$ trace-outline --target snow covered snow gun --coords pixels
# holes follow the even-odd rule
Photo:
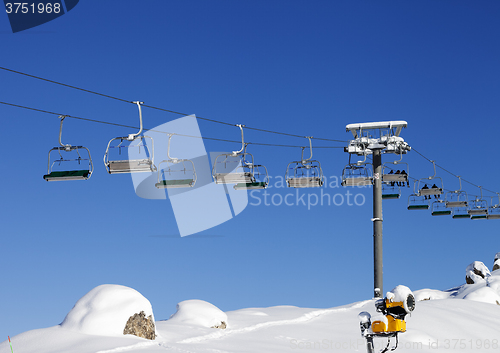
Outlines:
[[[388,339],[387,345],[380,353],[386,353],[389,349],[391,337],[395,337],[397,343],[389,350],[393,351],[397,348],[398,342],[398,332],[406,332],[406,326],[405,317],[413,311],[415,307],[415,297],[409,288],[405,286],[399,285],[391,291],[387,293],[385,299],[380,299],[375,302],[376,311],[382,314],[373,317],[373,321],[369,312],[362,312],[359,314],[361,333],[366,340],[368,353],[374,353],[373,337],[383,337]]]

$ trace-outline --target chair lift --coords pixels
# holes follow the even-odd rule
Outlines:
[[[470,219],[471,217],[472,216],[468,213],[469,209],[468,207],[456,207],[452,208],[452,218],[455,219]]]
[[[445,197],[446,207],[451,208],[463,208],[468,206],[468,197],[466,192],[461,190],[462,189],[461,178],[462,177],[458,176],[460,185],[460,187],[458,190],[452,191],[447,192]]]
[[[253,165],[253,179],[250,183],[238,183],[232,187],[236,190],[258,190],[267,188],[269,182],[269,178],[267,168],[263,165],[256,165],[251,162]],[[250,162],[245,162],[249,165],[250,165]],[[253,156],[252,159],[253,162]]]
[[[167,152],[168,159],[161,161],[158,165],[158,181],[155,185],[157,189],[166,188],[177,188],[192,187],[195,185],[197,177],[195,167],[193,161],[189,159],[181,159],[170,157],[170,145],[171,139],[174,134],[168,134],[169,136]],[[184,178],[171,177],[176,175],[176,173],[183,173]],[[160,168],[161,163],[165,163],[165,169]],[[182,166],[182,169],[175,168],[175,166]],[[191,169],[185,165],[189,162]],[[160,179],[163,174],[163,177]]]
[[[68,144],[65,145],[61,142],[63,122],[66,116],[59,116],[60,120],[59,142],[60,146],[51,149],[48,154],[48,167],[47,174],[42,177],[47,181],[79,180],[86,180],[90,178],[93,171],[93,164],[89,149],[82,146],[72,146]],[[60,167],[63,162],[65,166],[71,165],[71,162],[76,162],[79,166],[84,161],[88,161],[88,167],[83,169],[73,170],[55,170],[54,167],[56,164]],[[62,153],[71,152],[76,151],[77,158],[64,158]],[[60,158],[51,162],[51,155],[52,151],[57,151]],[[80,154],[80,150],[86,150],[87,158],[83,158]]]
[[[137,133],[129,135],[125,137],[117,137],[110,140],[107,147],[103,160],[106,168],[109,174],[129,173],[140,172],[153,172],[157,170],[154,164],[154,142],[152,138],[141,134],[143,129],[141,105],[144,102],[132,102],[137,104],[139,111],[140,125],[140,129]],[[141,147],[144,147],[143,158],[114,160],[110,160],[109,156],[111,149],[118,149],[120,155],[122,148],[131,148],[133,147],[139,148],[139,154]],[[146,143],[146,139],[150,139],[151,143],[151,152]],[[119,144],[114,146],[111,145],[114,140],[120,140]],[[130,141],[130,145],[123,145],[124,141]],[[133,144],[134,141],[138,141],[138,144]]]
[[[419,195],[429,199],[433,196],[435,196],[435,198],[439,198],[442,193],[443,195],[443,182],[441,178],[436,176],[436,172],[435,161],[430,161],[433,163],[434,171],[434,175],[426,178],[419,179],[418,183],[418,187],[417,187]],[[433,186],[429,187],[427,185],[432,180],[439,180],[439,186],[433,181]],[[425,180],[429,180],[429,182],[424,182]]]
[[[355,163],[351,163],[351,154],[349,154],[349,164],[344,167],[342,174],[342,186],[367,186],[373,184],[373,179],[371,169],[366,167],[367,163],[366,162],[367,155],[365,151],[363,161],[358,161]]]
[[[400,154],[400,159],[396,161],[384,163],[382,167],[382,182],[390,182],[393,187],[395,183],[400,186],[404,186],[405,182],[409,186],[409,182],[408,178],[409,172],[409,168],[408,163],[401,162],[402,158],[402,151]],[[390,164],[397,165],[405,165],[405,168],[399,168],[395,173],[394,170],[397,167],[391,167]]]
[[[452,212],[451,209],[447,208],[444,200],[436,200],[432,202],[431,210],[431,214],[432,216],[436,216],[451,215]]]
[[[499,200],[499,201],[497,204],[493,204],[493,196],[491,199],[491,205],[488,210],[487,220],[488,219],[500,219],[500,197],[500,193],[497,193]]]
[[[241,129],[242,146],[240,150],[229,153],[218,155],[213,163],[212,174],[214,180],[216,184],[237,184],[233,187],[236,189],[264,189],[267,187],[269,180],[267,169],[262,165],[255,165],[253,157],[250,153],[246,153],[246,149],[247,143],[244,142],[244,138],[243,129],[244,125],[239,124],[235,125]]]
[[[447,192],[445,196],[445,203],[446,207],[451,209],[452,219],[470,219],[471,216],[468,212],[469,208],[468,207],[468,196],[466,192],[461,190],[462,189],[461,178],[462,177],[458,176],[459,180],[460,187],[458,190],[452,191]]]
[[[429,209],[429,201],[427,198],[427,196],[421,195],[417,192],[415,192],[415,186],[417,185],[417,181],[414,181],[413,193],[409,196],[407,209],[410,210],[425,210]]]
[[[476,199],[470,202],[470,206],[468,212],[471,217],[471,219],[487,219],[488,211],[488,205],[487,201],[483,199],[482,192],[482,188],[483,187],[479,186],[481,193],[481,197],[479,198],[478,199],[476,195]]]
[[[321,187],[323,184],[323,174],[320,162],[312,159],[313,154],[312,151],[312,143],[311,141],[312,137],[305,137],[309,139],[310,151],[310,157],[304,160],[304,149],[307,147],[302,147],[301,161],[290,162],[287,167],[285,178],[288,187],[300,188],[317,187]]]
[[[382,199],[399,199],[401,195],[401,190],[400,186],[395,183],[397,182],[382,182]]]

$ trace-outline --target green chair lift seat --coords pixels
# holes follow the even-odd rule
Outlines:
[[[90,170],[74,170],[70,171],[54,171],[49,174],[43,176],[43,178],[47,181],[51,181],[74,180],[85,180],[89,178],[91,174]]]
[[[176,180],[162,180],[154,185],[158,188],[177,188],[190,187],[194,186],[194,180],[192,179],[178,179]]]
[[[235,191],[236,190],[253,189],[264,189],[267,187],[267,183],[265,182],[252,182],[248,183],[239,183],[234,186]]]

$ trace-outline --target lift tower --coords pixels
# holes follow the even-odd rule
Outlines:
[[[372,220],[373,224],[374,278],[374,298],[381,298],[383,291],[383,259],[382,224],[383,220],[382,205],[382,154],[387,153],[397,154],[402,156],[412,149],[399,135],[402,129],[407,127],[407,121],[388,121],[386,122],[374,122],[350,124],[346,126],[346,131],[352,133],[354,138],[344,150],[349,154],[349,164],[344,168],[343,177],[343,185],[348,186],[360,186],[373,185],[373,216]],[[351,164],[351,155],[361,156],[365,159]],[[372,156],[372,170],[369,172],[369,167],[366,162],[367,156]]]

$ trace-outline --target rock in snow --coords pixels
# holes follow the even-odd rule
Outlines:
[[[500,269],[500,252],[496,254],[494,260],[494,264],[492,270],[493,271]]]
[[[143,312],[144,316],[150,318],[153,324],[152,330],[156,336],[154,325],[154,317],[151,304],[147,299],[134,289],[125,286],[106,284],[95,288],[79,299],[73,308],[59,326],[72,330],[87,334],[106,336],[123,336],[126,325],[129,319]]]
[[[129,334],[144,338],[151,340],[154,340],[156,337],[154,320],[151,315],[146,318],[144,311],[139,312],[141,313],[137,313],[130,317],[125,326],[123,333],[125,335]]]
[[[485,279],[486,277],[490,276],[490,272],[483,262],[477,261],[475,261],[469,265],[466,269],[466,283],[469,284],[479,283]]]
[[[184,324],[199,326],[210,328],[218,328],[225,329],[228,324],[227,315],[217,307],[203,300],[186,300],[177,304],[177,311],[167,320],[173,322],[178,321]]]

